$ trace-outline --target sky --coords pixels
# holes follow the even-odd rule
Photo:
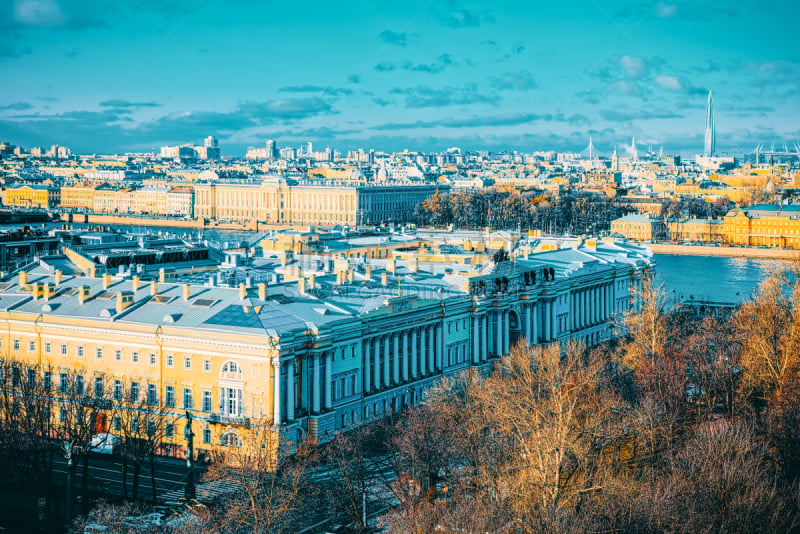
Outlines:
[[[670,0],[467,1],[447,0],[0,0],[0,139],[25,147],[63,145],[78,153],[147,152],[166,144],[200,143],[207,134],[217,136],[224,155],[241,157],[249,146],[263,147],[268,138],[289,147],[311,140],[316,148],[436,151],[458,146],[463,150],[585,150],[591,137],[601,155],[630,144],[635,135],[639,150],[663,147],[666,153],[696,154],[702,152],[708,90],[713,90],[718,153],[750,152],[758,144],[800,142],[800,42],[797,37],[800,3],[777,0],[744,1]]]

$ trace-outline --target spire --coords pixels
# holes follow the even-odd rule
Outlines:
[[[704,156],[709,157],[713,157],[715,153],[715,123],[713,113],[713,98],[712,93],[710,90],[708,96],[706,128],[705,131]]]

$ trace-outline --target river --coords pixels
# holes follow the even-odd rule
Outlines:
[[[662,284],[670,303],[691,300],[689,299],[729,303],[737,303],[749,298],[762,280],[773,270],[788,264],[785,260],[712,256],[696,256],[655,254],[654,258],[657,264],[657,283]]]

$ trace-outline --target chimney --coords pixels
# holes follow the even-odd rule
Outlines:
[[[48,301],[51,297],[55,295],[55,284],[51,283],[45,283],[43,286],[43,296],[45,301]]]
[[[40,297],[42,293],[42,289],[39,283],[32,283],[31,286],[31,294],[33,299],[35,300],[39,298],[39,295]]]
[[[165,268],[164,269],[163,267],[159,269],[159,281],[160,283],[164,283],[166,281]]]
[[[56,270],[55,273],[54,279],[56,286],[60,285],[63,279],[63,272],[60,270]]]
[[[387,272],[385,272],[381,274],[381,282],[382,286],[386,287],[388,284],[388,276]]]
[[[239,285],[239,296],[241,300],[243,300],[247,298],[247,288],[246,284],[242,283],[240,284]]]
[[[19,273],[19,285],[22,286],[26,285],[28,282],[28,272],[24,271],[23,271]]]
[[[395,260],[387,260],[386,265],[386,271],[392,274],[396,274],[396,264]]]
[[[189,300],[191,296],[191,292],[190,285],[188,284],[184,284],[182,288],[183,295],[183,299],[184,301],[188,301]]]
[[[372,269],[370,265],[367,265],[365,268],[365,276],[367,279],[371,279],[372,273]]]
[[[151,281],[150,288],[150,292],[151,296],[154,296],[158,294],[158,282],[154,281]]]
[[[134,292],[138,291],[140,284],[140,277],[138,276],[133,276],[132,279],[132,289]]]
[[[341,285],[345,283],[346,279],[346,273],[343,271],[338,271],[336,274],[337,277],[336,280],[337,285]]]
[[[351,283],[354,281],[354,272],[352,269],[348,269],[347,272],[347,281]]]
[[[306,279],[302,277],[298,278],[298,291],[301,295],[306,293]]]
[[[82,304],[86,302],[88,300],[90,288],[87,286],[80,286],[79,288],[78,297],[79,303]]]
[[[261,300],[266,300],[267,298],[267,285],[264,283],[259,283],[258,286],[258,298]]]
[[[116,312],[119,313],[129,307],[133,302],[133,292],[127,291],[123,291],[118,293],[116,299]]]
[[[97,274],[97,272],[96,267],[93,266],[89,268],[88,272],[88,276],[92,278],[95,278]]]
[[[413,272],[417,272],[419,269],[419,262],[417,258],[413,258],[409,263],[409,270]]]
[[[110,286],[112,281],[112,276],[109,274],[104,274],[102,279],[103,281],[103,288],[107,290]]]
[[[314,289],[316,285],[316,276],[313,274],[312,273],[309,277],[308,288],[310,289]]]

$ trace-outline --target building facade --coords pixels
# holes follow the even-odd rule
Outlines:
[[[165,409],[171,417],[165,448],[176,454],[183,450],[184,412],[193,412],[198,450],[224,453],[227,447],[241,445],[251,427],[277,432],[293,443],[309,438],[324,443],[343,431],[418,403],[439,380],[473,369],[484,373],[520,339],[532,345],[578,340],[592,345],[619,335],[620,317],[629,311],[642,278],[653,266],[647,249],[596,240],[577,246],[483,266],[432,267],[426,272],[416,261],[378,260],[339,261],[303,272],[292,282],[236,288],[184,285],[102,274],[99,278],[69,276],[44,265],[0,281],[0,344],[5,358],[28,373],[43,373],[51,383],[80,379],[81,384],[101,384],[98,395],[140,401]],[[111,415],[104,430],[113,433],[118,422]]]

